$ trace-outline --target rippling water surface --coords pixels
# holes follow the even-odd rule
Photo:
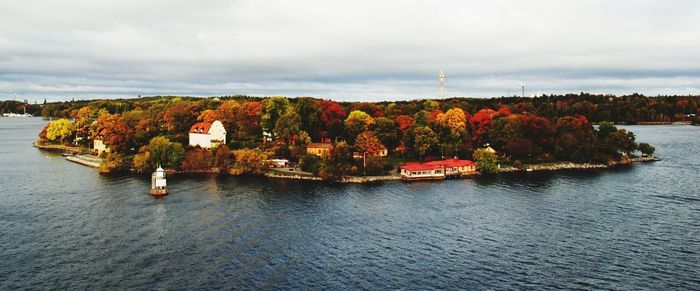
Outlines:
[[[158,288],[179,289],[202,288],[421,289],[444,288],[529,289],[700,289],[700,128],[685,126],[628,127],[642,140],[654,144],[663,161],[614,170],[544,174],[528,174],[494,178],[415,183],[396,182],[373,185],[344,185],[254,178],[174,177],[168,180],[172,194],[161,200],[148,196],[149,180],[140,177],[102,177],[92,169],[68,162],[59,155],[45,153],[30,146],[45,121],[36,118],[20,119],[2,118],[0,126],[0,289],[31,288],[87,289],[120,288]]]

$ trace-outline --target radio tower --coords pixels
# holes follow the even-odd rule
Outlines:
[[[444,99],[444,88],[445,74],[443,70],[441,70],[439,74],[439,78],[440,92],[440,98],[443,99]]]

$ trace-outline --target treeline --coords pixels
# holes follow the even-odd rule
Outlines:
[[[362,172],[380,174],[391,168],[391,163],[378,153],[387,151],[392,160],[422,160],[453,156],[470,159],[476,149],[491,146],[499,153],[499,159],[506,162],[547,162],[551,161],[608,162],[622,159],[640,149],[652,153],[647,144],[636,144],[634,134],[604,122],[595,129],[590,118],[582,111],[572,111],[570,115],[559,114],[570,107],[559,104],[578,104],[591,96],[482,99],[455,98],[442,100],[420,100],[397,102],[338,102],[305,97],[301,98],[229,96],[218,98],[158,97],[133,99],[83,101],[45,104],[42,108],[42,114],[63,118],[50,123],[39,135],[43,142],[69,142],[88,147],[98,136],[112,151],[105,163],[107,168],[126,168],[146,172],[160,164],[189,171],[205,171],[213,167],[233,173],[261,172],[264,167],[262,161],[269,158],[284,158],[300,162],[304,169],[323,176],[334,177]],[[189,128],[198,121],[210,122],[220,120],[227,130],[227,145],[210,151],[187,147]],[[321,140],[333,142],[334,148],[328,156],[319,158],[305,154],[307,144]],[[352,157],[354,152],[369,157],[369,161],[359,162]],[[618,97],[624,103],[638,97]],[[684,99],[689,104],[696,104],[697,98]],[[550,107],[558,110],[539,111]],[[646,100],[648,104],[661,102]]]
[[[25,112],[34,116],[39,116],[41,113],[41,105],[27,103],[20,101],[6,100],[8,101],[0,101],[0,114],[9,113],[19,113],[21,114]]]

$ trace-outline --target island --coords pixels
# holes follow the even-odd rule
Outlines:
[[[698,97],[606,96],[581,94],[530,98],[507,97],[486,99],[466,98],[431,99],[388,102],[342,102],[306,97],[291,98],[277,97],[223,96],[209,98],[165,96],[125,99],[106,99],[47,103],[34,110],[51,119],[39,134],[35,146],[43,149],[63,151],[69,160],[97,168],[102,173],[130,172],[136,174],[149,174],[161,165],[170,174],[262,175],[269,177],[350,182],[367,182],[393,180],[435,180],[505,172],[574,169],[598,169],[638,162],[658,160],[653,145],[637,141],[634,133],[615,126],[640,111],[635,107],[643,100],[647,110],[638,122],[652,122],[654,118],[692,123],[695,119],[695,113],[669,115],[653,111],[654,107],[670,103],[680,112],[697,112]]]

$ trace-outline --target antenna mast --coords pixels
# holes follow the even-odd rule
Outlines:
[[[440,95],[440,98],[443,99],[444,99],[444,90],[445,74],[443,70],[441,70],[439,74]]]

